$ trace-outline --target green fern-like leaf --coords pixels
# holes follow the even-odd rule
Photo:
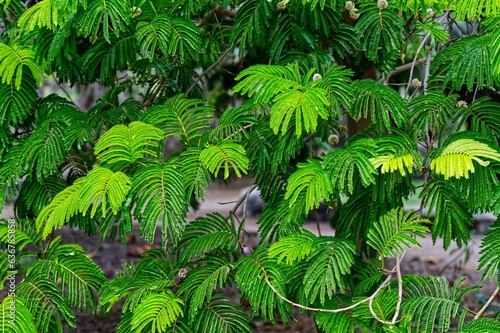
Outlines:
[[[365,118],[369,117],[379,131],[383,132],[384,129],[389,130],[394,122],[398,128],[403,128],[407,121],[407,116],[409,112],[408,106],[401,96],[394,90],[384,85],[373,80],[358,80],[353,83],[353,94],[356,98],[350,111],[350,115],[358,121],[361,117]]]
[[[200,154],[200,159],[204,166],[206,166],[209,171],[215,175],[218,175],[221,168],[224,167],[224,180],[229,177],[230,168],[235,172],[238,177],[242,177],[242,173],[248,173],[248,165],[249,161],[245,154],[244,148],[239,144],[232,142],[222,142],[216,145],[210,145],[202,150]]]
[[[438,156],[433,159],[431,163],[431,169],[435,171],[438,174],[443,174],[445,181],[451,177],[461,178],[460,177],[469,178],[469,174],[475,172],[475,165],[476,163],[482,167],[485,167],[489,165],[491,160],[500,162],[500,154],[497,149],[491,148],[488,144],[480,142],[474,139],[460,138],[453,140],[450,138],[445,142],[447,143]]]
[[[24,300],[19,297],[14,297],[8,296],[4,298],[0,304],[0,327],[2,328],[2,332],[7,333],[30,332],[37,332],[37,327],[34,322],[33,317],[31,313],[26,305]],[[13,306],[15,313],[15,320],[11,316]]]
[[[273,4],[266,0],[250,0],[243,3],[237,12],[234,26],[232,31],[232,35],[230,44],[233,45],[239,41],[240,54],[243,54],[243,52],[248,51],[255,55],[255,47],[261,46],[265,46],[266,29],[270,24],[270,19],[273,14]]]
[[[28,219],[16,219],[14,224],[15,228],[15,242],[14,244],[17,251],[23,250],[25,246],[30,245],[35,245],[40,241],[41,237],[40,233],[37,232],[32,220]],[[9,234],[9,228],[12,228],[12,223],[9,227],[8,221],[4,220],[0,220],[0,243],[7,244],[9,243],[9,236],[12,232],[12,230]],[[7,268],[7,264],[5,267]]]
[[[422,195],[427,195],[424,201],[425,206],[432,212],[435,208],[436,213],[432,229],[432,238],[434,243],[438,236],[443,238],[443,245],[446,250],[450,245],[452,240],[455,240],[458,246],[460,247],[470,240],[470,233],[467,226],[472,225],[472,218],[465,205],[448,183],[442,180],[435,180],[428,183],[422,192]]]
[[[355,176],[360,177],[363,185],[366,186],[375,182],[376,169],[370,161],[370,158],[374,157],[375,144],[372,139],[359,139],[345,146],[341,149],[336,150],[327,154],[324,159],[324,168],[329,174],[335,188],[342,192],[352,194],[354,190],[354,182]]]
[[[129,126],[121,125],[116,125],[103,135],[95,146],[94,151],[97,157],[101,162],[106,163],[120,169],[127,165],[135,163],[147,154],[156,157],[157,153],[155,149],[158,145],[156,141],[163,139],[162,131],[154,126],[139,122],[132,122]]]
[[[18,216],[23,217],[32,217],[37,216],[44,207],[60,192],[67,187],[67,183],[63,179],[56,176],[52,176],[44,179],[37,180],[33,177],[27,178],[23,184],[19,195],[19,199],[15,201],[15,209]]]
[[[480,257],[478,263],[478,270],[485,269],[480,280],[484,281],[488,276],[491,280],[497,275],[498,269],[500,265],[500,253],[498,250],[500,247],[500,222],[496,221],[495,223],[491,225],[481,243],[480,250]]]
[[[452,88],[459,91],[464,84],[470,92],[477,85],[478,89],[482,89],[486,86],[491,86],[493,83],[493,69],[491,64],[490,49],[491,40],[489,35],[474,35],[465,37],[458,41],[452,44],[437,55],[431,63],[431,71],[436,75],[444,75],[443,88],[450,82]]]
[[[200,257],[215,250],[220,251],[230,251],[235,252],[238,248],[239,234],[231,217],[229,221],[225,217],[218,213],[209,214],[205,217],[200,217],[189,223],[186,228],[180,241],[179,246],[183,248],[178,260],[181,265],[185,265],[192,259]]]
[[[98,38],[101,31],[106,41],[110,42],[111,37],[110,32],[118,36],[125,31],[129,24],[132,15],[130,9],[128,1],[110,0],[90,0],[86,9],[82,10],[78,13],[77,24],[81,29],[85,37],[91,36],[91,41],[95,42]]]
[[[410,117],[412,120],[412,130],[416,133],[425,133],[425,129],[428,128],[432,129],[435,128],[443,130],[444,125],[457,113],[457,105],[456,100],[459,95],[455,94],[448,96],[442,93],[431,90],[428,90],[426,94],[418,96],[409,102],[409,106],[412,111]]]
[[[367,325],[363,319],[364,313],[357,311],[364,306],[362,304],[361,306],[350,311],[345,311],[336,313],[318,312],[315,315],[315,319],[316,323],[321,330],[326,333],[342,333],[354,331],[356,327],[364,333],[367,332],[371,332],[371,328]],[[324,306],[325,309],[337,309],[348,306],[355,302],[357,299],[352,299],[339,295],[338,297],[327,301]]]
[[[482,98],[478,98],[466,107],[461,107],[458,111],[455,119],[460,119],[456,128],[460,128],[467,119],[470,123],[470,130],[486,134],[487,135],[492,134],[500,138],[500,104],[492,101],[487,96]]]
[[[181,137],[181,145],[189,147],[198,147],[201,136],[201,131],[208,129],[210,122],[213,118],[213,108],[205,105],[205,100],[189,99],[182,93],[171,98],[164,105],[157,105],[150,108],[145,112],[141,119],[143,122],[154,125],[159,128],[163,129],[165,137],[177,135]]]
[[[110,170],[105,168],[98,168],[89,172],[87,176],[79,179],[70,186],[57,194],[51,202],[40,213],[36,220],[38,230],[43,229],[43,238],[47,237],[53,229],[61,227],[79,212],[85,215],[91,206],[90,216],[93,217],[96,213],[100,205],[101,209],[101,214],[105,216],[108,204],[115,215],[121,207],[128,193],[131,181],[126,175],[121,172],[114,173]]]
[[[75,308],[79,311],[84,311],[88,309],[91,313],[95,313],[97,301],[95,295],[106,279],[104,274],[100,268],[90,259],[85,254],[83,248],[74,244],[60,244],[61,240],[60,235],[51,242],[42,258],[29,268],[27,274],[32,274],[38,277],[44,276],[58,282],[60,286],[61,293],[70,306]]]
[[[23,72],[26,66],[29,70],[37,85],[41,85],[41,75],[43,74],[43,70],[35,59],[35,53],[32,47],[17,44],[7,45],[3,43],[0,43],[0,76],[2,80],[2,83],[10,84],[14,83],[15,89],[20,89],[22,84],[23,76]]]
[[[416,164],[418,170],[421,165],[421,156],[415,144],[406,133],[403,132],[396,129],[392,129],[393,134],[380,136],[375,139],[375,143],[377,144],[377,152],[378,156],[370,159],[375,168],[380,167],[380,173],[383,174],[398,171],[404,177],[409,173],[413,173],[414,168],[414,164]]]
[[[308,163],[299,163],[297,171],[291,175],[288,182],[285,200],[290,199],[289,201],[290,207],[294,204],[301,193],[305,191],[306,197],[306,204],[305,208],[306,212],[315,208],[319,208],[322,199],[324,200],[328,200],[333,192],[333,185],[330,179],[328,172],[324,170],[323,165],[319,160],[308,159]]]
[[[237,286],[241,288],[243,299],[248,299],[251,306],[251,314],[259,314],[264,318],[275,322],[275,312],[278,311],[283,321],[287,324],[287,316],[291,316],[291,312],[290,305],[281,300],[273,291],[266,282],[264,275],[265,273],[269,281],[278,292],[286,298],[285,277],[276,265],[276,260],[272,260],[268,255],[266,246],[259,246],[251,256],[241,258],[234,267],[237,269],[236,280]]]
[[[455,9],[453,12],[453,16],[458,20],[463,20],[467,19],[470,20],[481,17],[497,15],[500,11],[500,3],[495,1],[479,0],[473,0],[469,1],[463,0],[455,0],[453,2]]]
[[[304,231],[300,234],[294,234],[288,237],[281,238],[269,248],[269,257],[278,257],[278,263],[285,258],[288,265],[297,260],[301,260],[305,258],[309,264],[305,273],[303,281],[305,296],[312,304],[318,295],[322,304],[324,304],[326,294],[331,300],[334,291],[339,290],[343,292],[346,287],[343,279],[343,275],[348,274],[354,261],[355,245],[350,241],[333,237],[315,237],[309,232]]]
[[[479,333],[500,332],[500,323],[498,320],[490,318],[478,318],[480,319],[473,320],[467,323],[459,333]]]
[[[200,311],[199,315],[193,323],[194,332],[210,332],[233,333],[248,333],[252,331],[251,327],[248,324],[248,318],[243,310],[231,304],[228,298],[219,294],[213,296],[209,303],[205,304]]]
[[[153,242],[157,224],[161,218],[163,237],[163,244],[167,243],[168,235],[170,234],[174,243],[184,227],[184,220],[188,207],[188,203],[180,167],[174,159],[162,165],[158,163],[151,163],[141,170],[136,173],[133,179],[131,190],[135,203],[134,216],[141,222],[141,237],[143,237],[149,242]]]
[[[209,303],[213,293],[216,288],[226,286],[226,282],[231,271],[231,265],[225,260],[221,258],[217,264],[213,258],[209,260],[215,262],[194,269],[191,271],[183,282],[178,291],[178,295],[184,294],[184,299],[189,301],[189,323],[192,323],[196,319],[200,309],[208,303]]]
[[[366,55],[368,59],[377,63],[382,62],[386,69],[390,69],[395,63],[402,48],[404,40],[402,32],[405,21],[390,9],[383,10],[379,10],[376,3],[367,2],[362,4],[358,13],[361,16],[355,26],[358,38],[358,41],[361,45],[362,49],[366,50]]]
[[[17,285],[16,290],[16,297],[22,298],[33,317],[33,320],[36,324],[37,328],[40,332],[63,333],[62,326],[62,321],[73,330],[76,326],[76,317],[71,311],[70,306],[64,298],[60,290],[55,281],[46,278],[36,274],[27,274],[22,282]]]
[[[183,301],[175,296],[168,288],[166,292],[145,296],[135,311],[131,323],[131,329],[135,332],[142,332],[146,327],[153,333],[162,333],[168,331],[168,327],[175,322],[178,317],[183,316]]]
[[[441,333],[448,332],[451,324],[451,320],[457,317],[460,308],[460,303],[465,295],[480,288],[476,286],[468,287],[459,286],[465,278],[458,279],[450,288],[448,281],[444,277],[426,276],[407,276],[403,277],[404,294],[401,310],[401,314],[411,316],[414,323],[416,332],[437,332]],[[467,309],[461,309],[463,312]]]
[[[411,210],[405,214],[403,208],[392,210],[381,217],[378,222],[374,223],[368,231],[367,240],[368,245],[372,246],[379,254],[381,259],[383,258],[400,255],[404,253],[405,249],[414,245],[420,247],[420,243],[414,238],[419,237],[424,237],[424,233],[429,231],[427,227],[420,224],[425,223],[431,223],[426,219],[422,219]]]
[[[188,55],[196,52],[201,44],[200,31],[198,27],[192,22],[180,17],[173,17],[169,14],[159,14],[151,22],[143,21],[138,23],[135,35],[139,44],[140,52],[143,57],[148,57],[152,60],[156,55],[157,48],[164,55],[170,57],[178,55],[182,61]]]
[[[34,104],[37,98],[35,82],[31,76],[24,74],[20,85],[16,88],[13,81],[9,84],[4,83],[0,84],[0,117],[3,121],[1,126],[7,129],[7,125],[13,125],[19,123],[23,123],[30,114],[30,111]]]

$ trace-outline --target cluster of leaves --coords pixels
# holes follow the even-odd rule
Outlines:
[[[292,320],[292,304],[316,312],[315,321],[320,331],[431,332],[494,330],[499,324],[493,319],[473,318],[471,310],[460,305],[464,296],[478,288],[461,286],[462,279],[451,286],[444,278],[409,276],[390,281],[399,271],[384,270],[385,258],[402,258],[407,248],[420,245],[416,237],[442,238],[445,250],[454,242],[460,247],[469,243],[473,213],[500,213],[500,103],[500,8],[496,2],[456,0],[411,0],[342,2],[337,0],[209,0],[128,0],[40,1],[0,0],[0,117],[0,208],[6,198],[15,203],[15,237],[11,237],[13,223],[0,223],[0,286],[4,286],[13,274],[23,275],[15,293],[0,302],[0,321],[5,332],[63,332],[63,327],[76,328],[75,311],[108,312],[120,301],[124,301],[118,332],[250,332],[252,318]],[[266,207],[257,223],[260,242],[255,250],[245,244],[245,222],[215,213],[186,222],[187,211],[192,203],[203,199],[207,186],[216,178],[228,179],[251,174]],[[89,235],[125,239],[138,222],[142,239],[153,243],[159,223],[163,248],[146,252],[138,263],[127,264],[111,281],[77,244],[64,244],[53,232],[65,226],[77,227]],[[97,85],[107,91],[86,110],[69,99],[73,96],[45,95],[36,89],[42,84],[54,83],[63,89]],[[500,260],[500,224],[496,221],[483,239],[479,267],[485,269],[483,279],[497,277]],[[314,235],[303,227],[308,214],[322,206],[338,208],[331,222],[336,229],[335,236]],[[247,310],[224,294],[225,288],[238,288]],[[421,204],[417,211],[406,211],[405,201],[418,194]],[[9,304],[15,301],[16,321],[9,321]],[[369,121],[370,126],[358,131],[354,125]],[[174,153],[165,146],[173,141],[178,146]],[[423,179],[423,186],[414,186],[415,177]]]

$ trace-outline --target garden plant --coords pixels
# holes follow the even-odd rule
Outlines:
[[[468,246],[476,213],[500,214],[500,0],[280,0],[0,0],[0,207],[14,201],[15,219],[0,221],[0,286],[5,289],[17,282],[0,303],[0,331],[16,333],[78,331],[77,312],[106,316],[113,306],[121,306],[121,320],[115,332],[191,332],[195,333],[252,332],[252,319],[292,321],[294,306],[313,318],[319,332],[481,332],[500,332],[497,313],[487,309],[498,293],[498,288],[479,309],[462,305],[463,297],[481,288],[437,276],[403,275],[406,249],[419,246],[422,236],[442,241],[444,249]],[[163,247],[145,252],[139,261],[127,264],[110,280],[80,245],[67,243],[53,232],[66,227],[77,228],[89,235],[124,242],[138,223],[141,238],[152,243],[159,225]],[[233,207],[245,207],[251,191],[258,191],[265,207],[257,222],[259,245],[247,244],[244,215],[212,213],[188,222],[186,212],[202,200],[211,182],[231,181],[245,175],[255,182]],[[483,280],[497,280],[500,263],[500,222],[493,223],[483,237],[478,264]],[[334,237],[306,231],[303,224],[322,206],[333,211]],[[241,303],[232,302],[226,292],[232,289],[241,294]],[[404,207],[409,197],[420,200],[415,210]],[[56,86],[59,93],[46,94],[46,85]]]

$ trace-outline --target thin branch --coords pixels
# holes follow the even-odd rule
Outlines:
[[[206,74],[224,60],[224,59],[229,53],[232,49],[230,48],[228,48],[218,59],[203,72],[199,75],[195,81],[186,92],[185,94],[188,95],[201,80]]]
[[[397,67],[396,69],[388,73],[386,77],[379,80],[379,82],[383,82],[387,85],[389,81],[390,78],[394,75],[405,71],[412,68],[413,66],[420,65],[424,63],[425,63],[426,58],[422,58],[422,59],[415,60],[413,61]]]
[[[152,103],[163,87],[166,81],[165,78],[162,78],[157,88],[149,98],[143,104],[144,107],[148,106]]]
[[[390,283],[393,274],[387,276],[386,280],[384,281],[372,295],[349,306],[337,309],[329,309],[315,308],[296,303],[288,299],[279,293],[276,289],[270,282],[266,271],[261,267],[264,274],[265,281],[277,296],[284,301],[296,307],[307,310],[316,312],[335,313],[345,312],[346,311],[351,310],[366,302],[371,302],[380,292],[380,291]],[[374,318],[377,319],[377,317]]]
[[[230,216],[230,213],[232,212],[236,212],[237,210],[243,202],[248,195],[257,187],[256,185],[252,185],[248,190],[246,194],[240,197],[236,202],[236,203],[231,211],[227,217],[226,218],[227,220]]]
[[[398,285],[398,301],[396,305],[396,309],[392,320],[392,324],[394,324],[397,322],[397,318],[399,317],[401,306],[403,295],[403,287],[401,271],[400,267],[401,259],[398,254],[396,258],[396,270]]]
[[[481,318],[484,314],[499,292],[500,292],[500,287],[497,287],[493,293],[485,304],[477,313],[474,318],[474,320]]]

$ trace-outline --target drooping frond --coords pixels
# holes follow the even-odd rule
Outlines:
[[[284,200],[282,196],[277,196],[276,202],[277,202],[276,206],[272,206],[270,205],[265,207],[260,218],[257,223],[261,241],[260,239],[261,244],[265,242],[271,243],[276,240],[282,237],[288,236],[294,233],[301,231],[307,217],[304,206],[305,204],[305,197],[303,194],[297,201],[295,205],[290,206],[288,201]]]
[[[115,84],[116,76],[116,72],[127,69],[133,66],[136,60],[137,44],[136,37],[127,29],[119,38],[113,35],[110,36],[110,42],[102,39],[92,46],[87,51],[82,57],[82,69],[87,78],[91,82],[100,79],[100,83],[111,86]]]
[[[194,23],[182,17],[173,17],[169,14],[160,14],[150,21],[139,21],[135,35],[139,45],[139,49],[142,56],[152,59],[156,56],[156,52],[160,51],[164,56],[171,57],[178,55],[182,62],[187,55],[196,53],[201,44],[200,29]]]
[[[242,80],[233,88],[233,92],[240,92],[251,97],[255,95],[254,99],[256,103],[269,103],[272,98],[271,116],[270,125],[276,135],[279,131],[283,134],[287,132],[292,119],[295,119],[295,132],[299,138],[302,134],[303,129],[308,133],[314,132],[318,124],[318,118],[327,119],[330,103],[327,98],[327,91],[320,87],[320,80],[312,81],[313,70],[309,71],[303,80],[298,65],[289,65],[285,67],[279,66],[273,66],[255,65],[241,72],[235,79]]]
[[[189,195],[193,194],[196,200],[203,200],[205,191],[211,180],[211,176],[206,166],[200,161],[200,155],[203,149],[195,148],[188,148],[188,149],[180,153],[178,161],[181,166],[181,172],[184,178],[184,182],[187,194]]]
[[[420,154],[414,141],[405,133],[394,128],[391,135],[383,135],[374,139],[377,146],[376,152],[378,156],[371,158],[370,161],[376,169],[380,167],[380,173],[384,174],[398,171],[403,177],[414,172],[414,163],[418,171],[422,163]]]
[[[12,231],[8,231],[14,227],[15,237],[10,236],[11,240],[10,244],[15,245],[15,249],[18,251],[22,251],[26,245],[35,245],[40,241],[41,237],[40,233],[37,232],[33,220],[29,219],[15,219],[14,223],[4,220],[0,220],[0,243],[9,244],[9,235],[12,235]],[[8,265],[4,266],[8,268]]]
[[[239,177],[248,172],[248,167],[249,161],[245,154],[245,149],[239,144],[232,142],[224,141],[215,145],[210,145],[204,148],[200,154],[200,160],[209,171],[216,176],[219,174],[221,168],[224,168],[224,179],[228,179],[230,172],[230,168]]]
[[[6,296],[0,304],[0,327],[2,328],[2,332],[7,333],[32,332],[37,332],[37,327],[33,321],[33,317],[31,313],[26,305],[24,300],[20,297],[16,297]],[[12,312],[12,307],[14,310],[14,320],[11,316]]]
[[[85,311],[88,309],[91,313],[95,313],[97,303],[96,294],[106,280],[106,278],[100,267],[85,254],[83,248],[75,244],[60,244],[61,240],[60,235],[50,242],[47,251],[43,254],[42,258],[29,268],[27,274],[36,275],[38,278],[43,277],[57,281],[62,295],[68,304],[80,311]]]
[[[269,254],[270,258],[277,257],[278,265],[284,258],[287,264],[291,264],[297,261],[301,261],[305,259],[308,263],[303,280],[305,297],[313,304],[318,296],[322,304],[324,304],[326,295],[330,300],[333,296],[333,292],[339,290],[344,292],[346,287],[343,275],[350,273],[350,268],[354,262],[355,244],[348,240],[334,237],[316,237],[311,233],[305,230],[300,233],[293,234],[289,236],[281,238],[269,248]]]
[[[214,291],[217,287],[221,288],[226,287],[229,275],[231,271],[231,265],[226,258],[210,257],[210,263],[203,266],[197,267],[190,271],[177,292],[178,296],[184,294],[183,300],[188,300],[189,310],[189,323],[191,323],[197,318],[200,308],[204,307],[210,300]]]
[[[53,229],[60,228],[74,216],[79,212],[86,215],[92,205],[90,216],[93,217],[100,206],[101,214],[105,216],[108,205],[112,210],[115,215],[121,207],[128,193],[131,181],[126,175],[121,172],[114,173],[110,170],[105,168],[96,168],[88,173],[86,177],[81,178],[74,182],[73,184],[57,194],[54,198],[40,213],[36,221],[38,230],[43,229],[43,238],[47,237]]]
[[[402,32],[405,21],[390,9],[379,10],[377,3],[369,2],[362,3],[358,14],[361,16],[355,26],[356,35],[358,36],[358,40],[368,59],[377,63],[381,63],[385,72],[393,68],[397,59],[399,58],[399,54],[402,50],[404,40]]]
[[[324,158],[324,169],[328,172],[333,183],[334,188],[344,193],[348,193],[352,194],[354,190],[354,181],[355,177],[360,177],[362,183],[365,187],[375,182],[374,176],[377,172],[370,160],[375,155],[374,151],[376,147],[373,139],[360,139],[352,142],[342,148],[329,153]]]
[[[32,315],[37,328],[41,332],[49,332],[49,326],[53,328],[50,332],[59,333],[63,333],[62,326],[63,321],[71,329],[76,328],[76,317],[71,311],[70,307],[62,294],[60,289],[55,281],[39,275],[27,273],[24,280],[16,286],[16,296],[24,300],[26,306]]]
[[[145,329],[153,333],[159,333],[168,332],[168,327],[177,321],[177,318],[183,316],[183,308],[184,302],[178,298],[169,289],[165,289],[162,293],[151,294],[143,298],[141,302],[135,310],[133,316],[131,323],[131,329],[137,332],[141,332]]]
[[[180,265],[186,265],[191,260],[197,258],[202,257],[216,249],[220,251],[224,250],[230,252],[234,252],[238,250],[239,233],[232,218],[228,221],[225,217],[218,213],[213,213],[206,216],[197,218],[186,226],[179,245],[181,253],[178,260]]]
[[[89,0],[87,8],[85,10],[81,10],[78,14],[77,24],[83,33],[84,37],[90,37],[91,41],[95,42],[99,38],[99,34],[102,33],[106,41],[110,42],[111,37],[110,33],[115,34],[118,38],[122,32],[126,31],[133,13],[129,12],[131,7],[128,1],[114,0]]]
[[[209,136],[210,140],[215,141],[219,141],[227,139],[239,141],[244,137],[248,136],[247,127],[256,124],[257,120],[255,115],[251,112],[253,111],[251,106],[242,105],[244,106],[237,108],[231,108],[225,111],[219,119],[216,127],[210,131]]]
[[[436,156],[432,161],[430,167],[438,174],[443,175],[445,180],[451,177],[459,178],[462,177],[469,178],[469,174],[475,172],[476,166],[485,167],[489,165],[491,160],[500,162],[500,153],[497,147],[493,148],[486,143],[470,138],[464,138],[456,135],[450,137],[443,143],[443,147],[437,152]]]
[[[458,333],[481,333],[500,332],[500,323],[497,319],[489,318],[480,318],[475,320],[469,321]]]
[[[473,91],[475,85],[479,89],[493,85],[493,69],[491,63],[490,49],[491,39],[487,33],[486,35],[474,35],[465,37],[449,46],[438,53],[431,63],[431,72],[438,76],[444,76],[443,83],[443,89],[449,82],[454,90],[460,91],[464,84],[469,91]]]
[[[460,278],[450,287],[448,282],[445,277],[425,276],[404,276],[403,281],[404,295],[401,310],[401,314],[411,316],[415,326],[415,332],[433,332],[446,333],[450,328],[451,320],[458,316],[459,310],[464,311],[468,311],[460,307],[460,303],[465,295],[479,288],[478,286],[465,287],[461,285],[465,278]]]
[[[298,66],[284,66],[286,67],[275,65],[270,66],[264,65],[255,65],[246,69],[239,74],[235,79],[240,81],[232,90],[233,93],[239,92],[239,93],[253,97],[255,103],[268,103],[277,95],[293,90],[301,90],[303,87],[301,83],[302,79]]]
[[[157,141],[163,139],[163,134],[161,130],[151,125],[140,122],[132,122],[129,126],[121,125],[114,126],[101,137],[95,147],[94,152],[99,160],[103,163],[110,165],[115,169],[120,170],[126,166],[134,163],[141,159],[147,154],[156,157],[158,144]]]
[[[414,246],[421,247],[420,243],[414,238],[419,237],[425,237],[424,233],[429,231],[428,228],[420,224],[431,222],[429,220],[421,218],[411,210],[405,214],[403,206],[401,208],[392,210],[380,217],[379,221],[372,224],[368,232],[367,239],[367,243],[377,251],[381,259],[389,257],[393,257],[403,254],[406,248]]]
[[[480,250],[479,254],[480,256],[478,263],[478,270],[484,269],[481,279],[483,281],[488,277],[492,280],[498,273],[498,269],[500,266],[500,223],[498,220],[490,226],[486,234],[481,243]]]
[[[426,208],[431,212],[435,211],[435,218],[432,227],[432,238],[434,243],[438,237],[443,237],[443,246],[446,250],[450,245],[452,240],[456,241],[459,248],[470,240],[470,232],[468,228],[472,223],[472,216],[468,211],[465,203],[457,195],[452,187],[445,181],[437,179],[429,182],[420,195],[426,195],[424,202]]]
[[[486,135],[494,134],[498,139],[500,136],[500,104],[491,100],[491,99],[487,97],[477,99],[467,106],[466,107],[462,107],[458,110],[456,118],[461,118],[457,125],[459,129],[467,120],[470,124],[470,130],[482,133]]]
[[[417,34],[423,34],[423,33],[427,34],[431,37],[442,43],[448,41],[450,35],[445,29],[445,24],[440,24],[431,20],[424,22],[416,21]]]
[[[270,19],[273,14],[273,4],[266,0],[250,0],[244,2],[238,10],[237,13],[234,26],[232,30],[232,34],[230,44],[233,45],[239,41],[239,46],[240,54],[243,54],[243,52],[248,51],[255,55],[255,47],[264,46],[266,42],[266,31],[270,24]]]
[[[153,242],[157,224],[161,219],[163,241],[163,245],[167,243],[169,233],[175,244],[178,236],[184,228],[184,219],[187,212],[189,201],[187,200],[180,166],[175,160],[171,160],[163,164],[157,163],[151,163],[136,173],[133,179],[131,189],[131,193],[135,202],[134,216],[140,221],[141,227],[141,237],[145,238],[147,242]]]
[[[177,135],[181,137],[181,145],[189,147],[198,147],[202,130],[207,130],[213,117],[213,108],[205,105],[205,100],[191,99],[187,98],[182,93],[169,99],[165,104],[153,106],[147,110],[141,118],[143,122],[154,125],[159,128],[163,129],[165,137]]]
[[[362,305],[350,311],[346,311],[335,313],[319,312],[315,313],[315,320],[319,329],[326,333],[339,333],[352,332],[357,328],[361,330],[361,332],[371,332],[371,328],[367,326],[363,319],[364,313],[359,311],[364,306]],[[357,300],[340,295],[336,298],[334,298],[325,302],[324,308],[333,310],[349,306]]]
[[[51,176],[49,177],[38,180],[33,177],[28,177],[22,185],[18,200],[15,203],[15,210],[17,215],[21,217],[36,217],[46,205],[60,192],[67,187],[67,183],[63,179],[56,176]]]
[[[24,67],[26,66],[29,70],[37,85],[41,85],[41,75],[43,74],[43,70],[35,59],[35,53],[32,47],[24,45],[19,45],[15,44],[9,45],[0,42],[0,75],[2,83],[10,84],[14,83],[16,89],[20,89],[22,84]]]
[[[205,304],[201,309],[198,316],[193,323],[193,328],[195,332],[210,332],[233,333],[249,333],[253,330],[248,323],[248,318],[244,310],[232,304],[227,297],[216,293],[211,299],[209,303]]]
[[[23,123],[30,114],[37,97],[35,80],[29,75],[24,74],[21,83],[17,88],[12,81],[10,84],[4,83],[0,84],[0,119],[2,119],[2,127],[7,131],[9,125],[15,125],[13,124]]]
[[[290,206],[294,205],[298,197],[305,192],[306,203],[305,208],[306,213],[310,210],[319,207],[322,200],[328,200],[334,189],[329,173],[323,168],[323,164],[319,161],[314,159],[308,159],[308,163],[298,163],[298,170],[289,177],[285,198],[285,200],[289,199],[289,204]]]
[[[67,1],[45,0],[37,3],[27,9],[19,18],[18,23],[21,28],[27,31],[31,31],[38,27],[38,28],[45,27],[49,29],[54,30],[66,21],[70,15],[76,13],[78,1]],[[85,7],[87,1],[81,2]]]
[[[393,121],[399,129],[406,124],[409,111],[408,107],[405,101],[396,91],[391,88],[373,80],[368,79],[366,80],[358,80],[353,83],[353,96],[356,96],[354,102],[350,111],[350,115],[358,121],[361,117],[370,118],[380,133],[385,130],[390,130]]]
[[[269,257],[267,251],[267,246],[259,246],[251,256],[243,257],[236,263],[235,267],[237,270],[236,279],[236,283],[242,292],[242,299],[248,299],[251,307],[251,314],[260,314],[262,318],[271,320],[271,322],[275,322],[275,313],[278,312],[284,322],[287,323],[288,319],[287,317],[292,315],[290,305],[279,298],[273,291],[267,283],[264,276],[266,276],[269,281],[278,292],[285,297],[287,297],[285,286],[286,281],[282,272],[277,266],[276,260]]]
[[[420,132],[420,136],[425,136],[425,128],[434,129],[432,128],[442,129],[445,124],[454,116],[457,111],[457,104],[456,100],[458,96],[456,93],[448,96],[445,94],[431,90],[428,90],[426,94],[415,97],[409,103],[409,107],[411,110],[410,121],[412,125],[412,130],[416,133]]]
[[[330,103],[331,114],[336,116],[341,120],[343,116],[343,109],[350,110],[353,100],[352,82],[350,78],[353,74],[352,70],[347,69],[343,66],[330,66],[326,72],[320,80],[318,80],[318,87],[327,91],[327,96]]]
[[[451,2],[455,5],[454,6],[453,17],[460,21],[467,19],[468,20],[472,20],[476,18],[481,18],[487,16],[492,16],[496,15],[500,13],[500,5],[497,1],[479,0],[456,0]]]

